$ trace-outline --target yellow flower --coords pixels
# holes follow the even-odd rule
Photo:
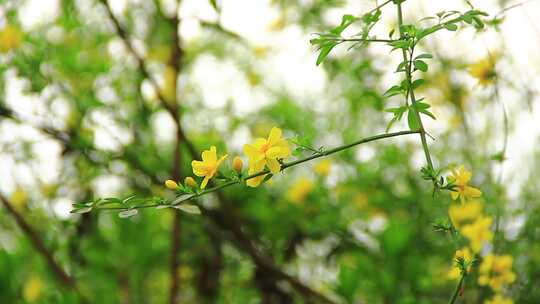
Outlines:
[[[329,174],[331,165],[331,161],[329,159],[325,159],[318,162],[318,163],[314,165],[314,171],[318,174],[322,176],[326,176]]]
[[[243,149],[248,159],[248,167],[249,165],[248,174],[250,175],[261,172],[267,166],[271,173],[276,175],[280,170],[280,164],[278,160],[288,157],[290,152],[288,144],[286,140],[281,138],[282,132],[279,128],[273,126],[267,139],[261,138],[257,138],[254,144],[246,144]],[[247,180],[246,183],[248,186],[255,187],[259,185],[263,179],[264,175]]]
[[[16,210],[20,212],[26,207],[28,200],[28,195],[21,187],[17,187],[11,194],[10,199],[10,201],[12,205],[15,209]]]
[[[176,90],[176,74],[175,70],[171,67],[167,66],[164,71],[163,76],[163,80],[162,93],[168,103],[170,103],[175,100]]]
[[[313,182],[310,180],[306,178],[300,178],[294,182],[287,192],[286,196],[287,200],[288,200],[295,203],[300,203],[304,201],[309,193],[313,190],[314,186]]]
[[[23,297],[26,302],[33,302],[37,301],[40,297],[43,289],[43,285],[44,285],[42,281],[39,277],[35,276],[31,276],[25,283],[23,289]]]
[[[462,235],[468,239],[473,252],[479,252],[484,242],[492,240],[493,236],[492,232],[490,231],[490,227],[492,223],[492,218],[485,216],[479,216],[473,223],[465,225],[460,231]]]
[[[458,229],[462,227],[464,223],[470,222],[474,220],[478,217],[482,215],[483,205],[478,201],[474,200],[463,204],[452,204],[449,208],[448,213],[453,225]]]
[[[8,25],[7,26],[3,28],[0,32],[0,53],[6,53],[11,50],[19,47],[22,41],[22,33],[16,28],[12,26]]]
[[[513,304],[513,302],[511,299],[507,298],[504,297],[499,294],[496,294],[492,299],[488,300],[485,301],[484,304]]]
[[[176,190],[178,186],[178,185],[175,181],[168,179],[170,180],[166,180],[165,183],[166,188],[170,189],[171,190]]]
[[[515,280],[516,276],[512,271],[512,267],[513,259],[510,255],[496,255],[490,254],[485,256],[479,268],[479,274],[478,283],[481,285],[488,285],[495,291],[499,291],[504,284],[510,284]]]
[[[476,188],[468,186],[468,182],[470,181],[472,174],[471,172],[466,170],[463,165],[458,168],[454,168],[451,173],[447,180],[455,185],[455,189],[451,191],[451,196],[454,201],[460,198],[462,204],[466,200],[473,198],[481,197],[481,191]]]
[[[217,154],[215,146],[211,146],[210,150],[206,150],[202,152],[202,161],[198,161],[194,160],[192,163],[193,173],[197,176],[204,178],[201,184],[201,189],[205,188],[208,182],[216,173],[220,164],[228,155],[223,155],[218,161]]]
[[[197,186],[197,184],[195,180],[190,176],[189,176],[184,179],[184,185],[187,187],[191,187],[193,188]]]
[[[454,257],[454,261],[458,259],[459,258],[463,258],[465,262],[465,263],[469,265],[466,271],[470,271],[471,267],[470,263],[472,262],[473,257],[472,253],[470,249],[466,247],[465,247],[461,249],[456,251]],[[452,280],[460,278],[461,275],[459,267],[456,266],[458,265],[453,265],[451,269],[447,274],[448,278]]]
[[[478,83],[482,86],[488,85],[494,81],[496,77],[496,72],[495,68],[496,60],[496,56],[491,56],[481,60],[469,66],[469,74],[478,80]]]
[[[236,156],[233,160],[232,166],[234,171],[238,173],[238,174],[241,173],[243,165],[243,163],[240,157]]]

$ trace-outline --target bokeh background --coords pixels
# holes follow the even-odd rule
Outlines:
[[[445,193],[433,197],[430,183],[422,180],[419,171],[426,161],[416,136],[395,138],[354,148],[321,161],[299,166],[273,178],[273,183],[254,189],[238,186],[204,197],[199,203],[212,211],[210,216],[198,216],[164,210],[146,210],[129,219],[121,219],[112,211],[70,215],[71,204],[101,197],[171,197],[162,181],[191,175],[191,156],[185,143],[187,139],[198,152],[214,144],[231,156],[242,154],[242,146],[278,125],[288,138],[300,137],[315,147],[331,147],[383,132],[392,116],[382,110],[400,104],[399,98],[383,98],[382,93],[401,77],[393,72],[401,57],[384,45],[348,50],[346,46],[337,47],[323,65],[315,66],[317,55],[308,40],[339,23],[343,14],[360,15],[376,6],[375,0],[224,0],[220,1],[182,0],[179,8],[174,0],[108,0],[108,8],[97,0],[1,0],[0,11],[0,193],[13,209],[0,208],[0,303],[78,303],[84,301],[91,303],[164,303],[170,300],[171,273],[180,281],[175,296],[183,303],[307,303],[317,300],[296,283],[339,303],[447,303],[457,281],[448,276],[455,250],[461,247],[460,240],[433,229],[433,224],[446,218],[451,198]],[[495,241],[481,252],[503,252],[512,256],[516,281],[503,292],[516,303],[540,303],[540,206],[539,155],[540,113],[538,93],[540,86],[540,1],[469,1],[501,22],[479,31],[468,27],[456,32],[439,32],[420,46],[435,55],[426,77],[428,83],[419,93],[430,104],[437,119],[424,121],[432,138],[429,143],[437,167],[463,164],[474,173],[472,183],[482,190],[485,212],[496,218]],[[431,1],[409,0],[404,5],[406,22],[414,22],[443,10],[467,10],[466,1]],[[473,273],[460,300],[464,303],[482,303],[492,295],[489,289],[477,284]],[[395,11],[388,5],[374,31],[383,38],[396,24]],[[492,78],[479,79],[470,73],[472,67],[488,59]],[[171,244],[177,244],[178,264],[171,264]],[[393,125],[393,131],[408,129],[405,121]],[[21,230],[21,220],[30,225]],[[45,247],[36,250],[36,241]]]

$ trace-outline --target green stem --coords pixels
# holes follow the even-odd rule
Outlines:
[[[456,301],[459,295],[463,285],[466,274],[464,273],[463,273],[457,285],[451,298],[449,302],[449,304],[454,304]]]
[[[305,158],[282,164],[281,171],[312,160],[330,155],[353,147],[362,144],[387,138],[419,133],[420,131],[414,130],[416,131],[402,131],[398,132],[381,134],[361,139],[357,141],[328,150],[320,152]],[[207,189],[193,195],[185,200],[193,199],[222,189],[242,182],[250,179],[268,174],[271,172],[267,169],[248,176],[242,179],[232,180],[215,187]],[[129,208],[121,207],[111,207],[101,208],[97,205],[94,209],[105,210],[118,210],[135,209],[148,208],[160,206],[164,206],[161,204],[150,204],[146,205],[134,206]],[[183,201],[178,202],[172,205],[180,205]]]
[[[423,125],[420,114],[417,108],[417,102],[412,85],[412,78],[411,65],[413,54],[414,49],[411,49],[410,54],[410,58],[408,58],[406,49],[402,49],[403,61],[407,62],[406,63],[406,78],[408,85],[408,94],[410,97],[414,114],[418,122],[419,126],[419,132],[425,156],[429,169],[434,169],[426,138],[426,132]],[[397,3],[398,26],[401,40],[403,38],[403,34],[401,28],[403,24],[403,15],[402,10],[401,3]]]

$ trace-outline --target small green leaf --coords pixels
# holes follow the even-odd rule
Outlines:
[[[331,42],[326,45],[325,45],[320,48],[320,52],[318,57],[316,63],[317,66],[321,64],[329,54],[330,52],[337,44],[336,42]]]
[[[411,86],[413,90],[417,89],[419,87],[426,82],[425,81],[424,79],[418,79],[414,81],[413,81]]]
[[[447,23],[443,24],[443,27],[448,30],[451,31],[455,31],[459,28],[458,27],[456,24],[452,23]]]
[[[185,194],[178,196],[172,203],[172,205],[175,205],[187,200],[188,200],[196,196],[196,194]]]
[[[122,211],[118,213],[119,218],[128,218],[133,216],[139,213],[137,209],[128,209],[123,211]]]
[[[199,207],[195,205],[187,204],[180,204],[173,207],[187,213],[194,214],[201,214],[201,211]]]
[[[427,72],[428,68],[428,66],[424,61],[420,60],[414,60],[413,63],[414,63],[414,67],[419,70],[423,72]]]
[[[415,57],[415,61],[417,59],[429,59],[433,58],[433,55],[428,53],[424,53],[424,54],[419,55]]]
[[[70,213],[76,214],[80,214],[87,213],[91,211],[92,211],[92,207],[86,207],[82,208],[77,208],[70,211]]]
[[[412,106],[409,108],[408,115],[408,125],[410,129],[410,130],[415,131],[419,129],[420,127],[413,109]]]

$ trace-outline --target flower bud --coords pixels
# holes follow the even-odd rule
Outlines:
[[[197,186],[197,184],[195,180],[190,176],[189,176],[184,179],[184,185],[187,187],[191,187],[193,188]]]
[[[166,180],[165,183],[166,188],[170,189],[171,190],[176,190],[178,186],[178,185],[175,181],[171,180]]]
[[[243,163],[240,157],[236,156],[233,160],[233,162],[232,166],[234,170],[238,173],[241,173],[243,165]]]

